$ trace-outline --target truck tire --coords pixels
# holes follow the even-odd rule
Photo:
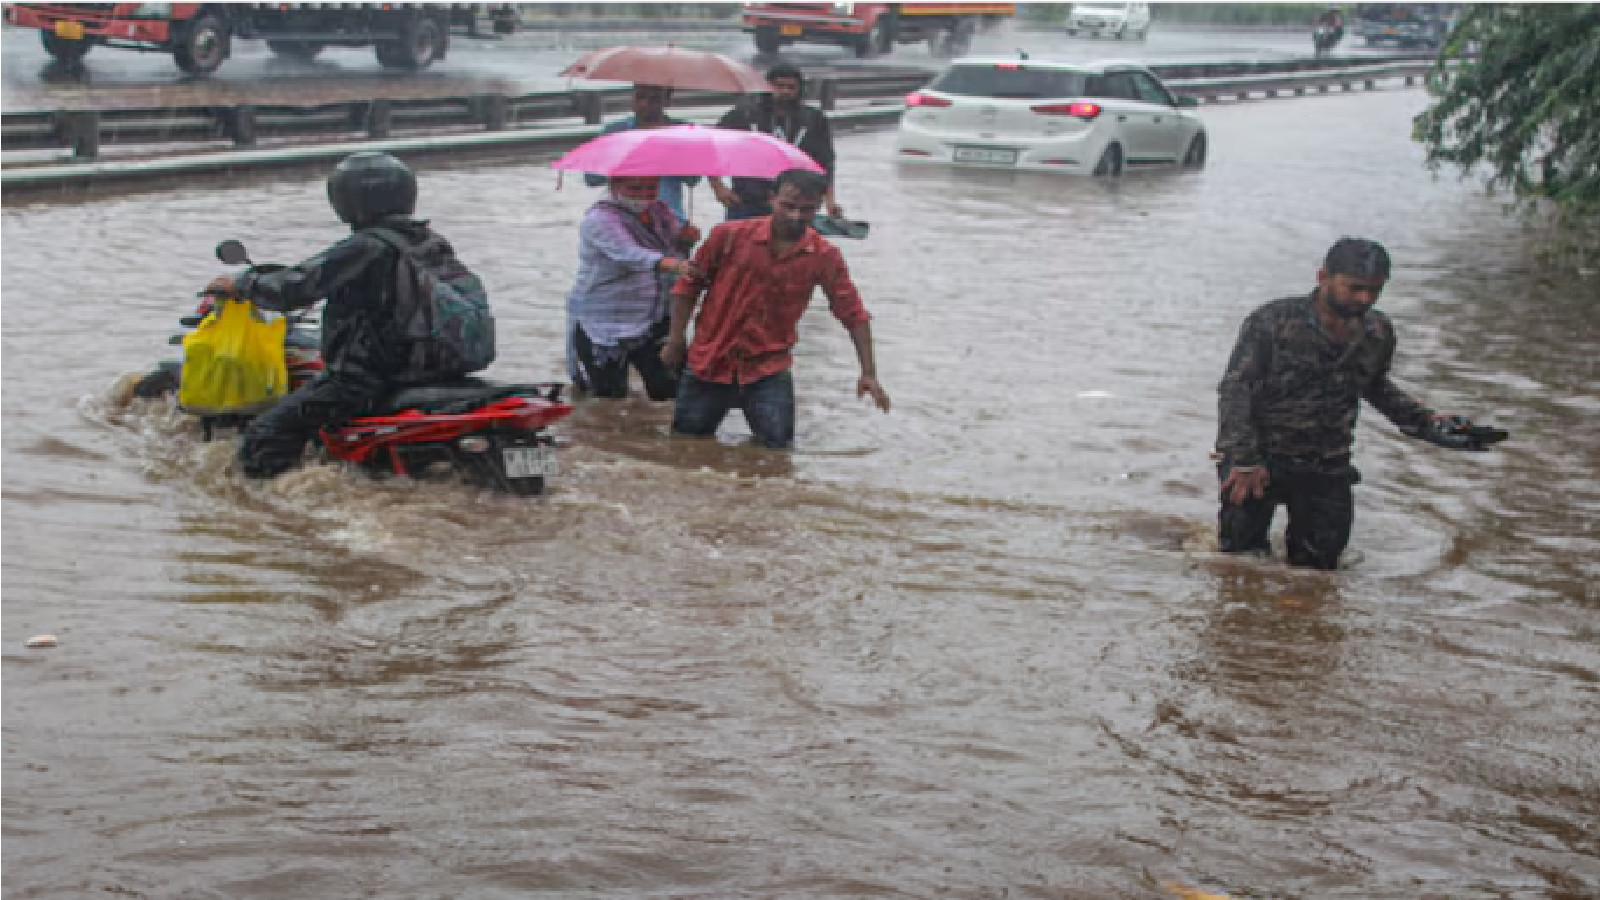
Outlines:
[[[64,64],[71,65],[78,63],[93,48],[93,42],[85,39],[73,40],[63,39],[48,31],[41,30],[40,34],[43,47],[52,58]]]
[[[757,27],[754,32],[754,41],[758,50],[763,53],[776,53],[780,48],[782,44],[776,29],[771,27]]]
[[[324,48],[323,44],[313,41],[291,40],[270,40],[266,42],[269,48],[275,55],[288,59],[307,61],[315,58]]]
[[[868,33],[862,36],[854,47],[855,55],[859,58],[869,58],[888,53],[892,50],[894,37],[891,31],[891,15],[887,12],[877,17]]]
[[[401,27],[401,40],[379,42],[375,48],[378,60],[383,67],[411,70],[419,70],[425,68],[435,60],[443,57],[446,45],[446,32],[435,18],[428,16],[419,16],[409,20]]]
[[[206,75],[215,71],[229,55],[230,37],[228,28],[221,18],[209,12],[197,16],[179,34],[174,42],[173,53],[177,66],[186,73],[194,75]]]
[[[949,29],[942,29],[932,34],[928,39],[930,53],[936,58],[947,59],[965,55],[970,48],[974,27],[970,21],[960,19]]]

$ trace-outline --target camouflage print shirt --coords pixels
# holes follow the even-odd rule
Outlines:
[[[1311,465],[1340,465],[1348,460],[1360,403],[1363,398],[1404,431],[1419,428],[1428,421],[1433,412],[1402,391],[1388,377],[1397,342],[1391,322],[1384,314],[1372,309],[1365,314],[1356,333],[1346,344],[1335,343],[1324,330],[1313,308],[1313,295],[1280,299],[1263,305],[1246,318],[1219,388],[1219,426],[1216,448],[1238,465],[1256,465],[1269,455]]]

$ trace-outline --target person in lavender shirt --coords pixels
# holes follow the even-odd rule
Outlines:
[[[635,176],[610,178],[608,194],[588,209],[580,226],[579,270],[568,300],[568,370],[576,386],[600,398],[627,398],[630,368],[639,372],[648,397],[659,402],[676,396],[678,367],[668,367],[660,360],[660,348],[667,335],[671,303],[669,293],[678,275],[689,271],[688,254],[700,237],[696,227],[683,224],[659,195],[661,178]]]

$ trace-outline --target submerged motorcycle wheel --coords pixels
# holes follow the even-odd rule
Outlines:
[[[160,363],[156,369],[138,379],[131,389],[132,397],[144,399],[155,399],[178,392],[180,382],[180,366],[176,363]]]

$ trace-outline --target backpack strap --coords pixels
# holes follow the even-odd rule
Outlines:
[[[381,226],[372,226],[362,229],[362,233],[368,234],[398,251],[402,257],[410,257],[415,265],[426,267],[435,263],[438,252],[442,248],[450,252],[446,255],[453,255],[453,251],[441,236],[431,231],[420,241],[412,242],[407,236],[395,229]]]
[[[403,235],[391,228],[380,226],[370,226],[361,229],[361,233],[370,235],[376,238],[381,242],[403,253],[413,249],[411,242]]]

